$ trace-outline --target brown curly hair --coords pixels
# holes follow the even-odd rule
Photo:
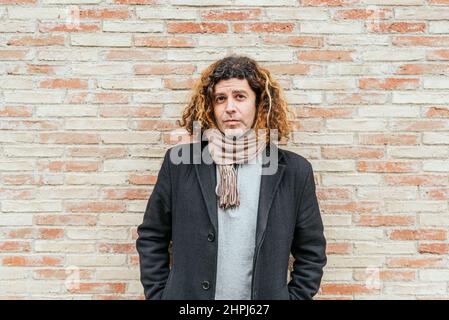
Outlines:
[[[214,114],[213,101],[214,86],[221,80],[226,80],[231,78],[246,79],[250,87],[256,94],[256,120],[253,128],[256,132],[261,129],[277,129],[279,142],[283,137],[288,140],[291,130],[290,124],[288,118],[288,113],[292,113],[294,118],[294,113],[290,110],[284,97],[282,89],[278,82],[273,78],[268,70],[262,67],[254,60],[248,57],[239,55],[231,55],[213,63],[202,72],[200,78],[194,85],[189,102],[183,112],[181,120],[177,120],[177,124],[187,130],[190,135],[194,135],[193,128],[194,121],[198,121],[201,128],[201,135],[207,128],[216,128],[216,123]],[[267,143],[270,138],[269,132],[267,132]],[[267,128],[267,121],[269,125]]]

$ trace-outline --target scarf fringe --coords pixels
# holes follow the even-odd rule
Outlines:
[[[218,165],[218,169],[220,174],[221,179],[220,184],[217,184],[216,193],[219,197],[219,204],[221,208],[226,209],[230,207],[235,207],[240,205],[240,199],[239,194],[237,190],[237,176],[236,171],[233,165]]]

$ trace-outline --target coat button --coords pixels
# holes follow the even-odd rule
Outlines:
[[[210,284],[209,281],[203,281],[202,283],[202,287],[204,290],[208,290],[210,288]]]
[[[215,236],[214,233],[210,232],[208,235],[208,239],[207,237],[208,241],[212,242],[213,241],[214,241]]]

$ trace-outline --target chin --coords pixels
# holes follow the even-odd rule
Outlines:
[[[241,127],[237,127],[233,128],[225,127],[223,131],[226,136],[239,136],[243,134],[246,130],[246,129]]]

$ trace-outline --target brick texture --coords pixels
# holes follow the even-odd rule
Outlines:
[[[445,0],[207,0],[0,0],[0,299],[144,299],[139,279],[138,258],[135,248],[136,227],[140,223],[166,149],[177,141],[171,135],[194,82],[204,67],[232,52],[249,55],[271,70],[284,88],[287,99],[295,114],[292,138],[284,147],[308,158],[314,165],[318,197],[326,230],[328,261],[318,299],[413,299],[448,298],[449,204],[449,2]]]

